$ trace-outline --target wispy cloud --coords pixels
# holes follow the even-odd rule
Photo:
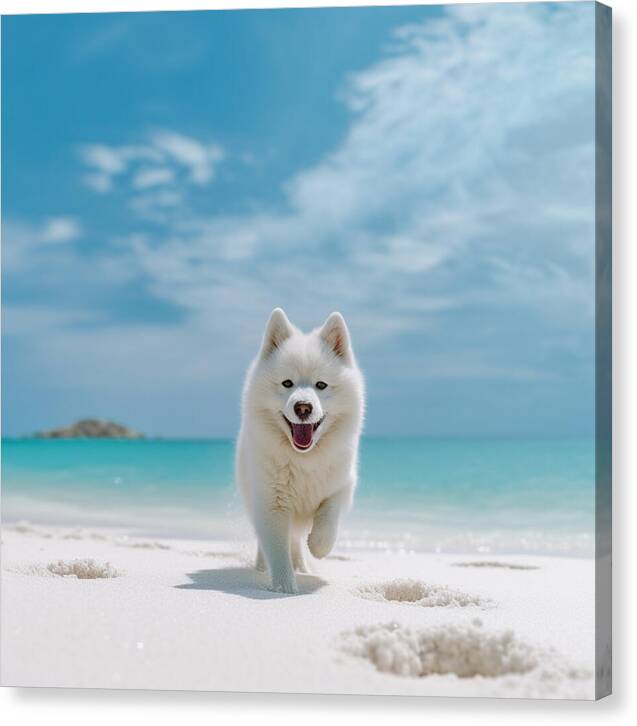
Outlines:
[[[224,155],[221,147],[215,144],[204,145],[197,140],[174,132],[162,131],[153,135],[153,148],[164,153],[177,164],[187,168],[191,182],[200,185],[209,183],[214,177],[216,164],[222,160]]]
[[[25,306],[32,318],[47,307],[52,316],[57,311],[61,311],[65,320],[90,315],[90,306],[96,297],[104,296],[104,290],[113,290],[115,295],[118,286],[129,282],[136,272],[134,259],[129,254],[117,249],[98,250],[90,249],[87,256],[85,245],[73,245],[69,243],[84,236],[79,223],[73,217],[58,217],[36,224],[18,220],[4,220],[2,225],[3,307],[7,309],[5,320],[17,315],[21,305]],[[16,289],[22,291],[20,304],[8,302]],[[19,332],[19,327],[14,325],[10,328],[13,335]]]
[[[152,187],[173,187],[178,184],[203,186],[213,181],[217,167],[224,157],[224,152],[218,144],[202,142],[189,136],[172,131],[163,130],[152,133],[146,142],[134,145],[108,145],[101,143],[83,144],[79,149],[80,157],[88,171],[83,177],[85,184],[95,192],[104,193],[114,190],[116,183],[126,190],[141,190]]]
[[[582,310],[588,310],[592,276],[591,244],[593,231],[593,61],[590,17],[575,7],[518,6],[491,8],[452,7],[442,19],[399,29],[387,57],[349,79],[342,96],[353,117],[344,140],[318,164],[291,177],[285,185],[285,207],[211,218],[196,212],[176,221],[168,234],[133,250],[157,293],[205,318],[216,314],[231,279],[236,282],[235,298],[251,296],[255,319],[263,316],[265,307],[289,300],[304,324],[337,303],[355,320],[372,312],[380,319],[391,319],[388,333],[420,329],[425,318],[481,300],[484,305],[528,305],[552,315],[550,306],[537,303],[542,283],[561,297],[565,325],[581,319]],[[155,138],[153,149],[172,150],[176,160],[191,158],[193,176],[204,156],[202,149],[169,143],[165,137]],[[290,283],[303,280],[303,297],[290,296]],[[449,308],[431,305],[429,299],[449,301]]]
[[[28,223],[23,221],[11,220],[3,220],[2,231],[3,242],[2,249],[2,264],[5,275],[17,274],[21,270],[28,270],[37,264],[37,260],[45,258],[50,259],[63,257],[69,254],[75,254],[67,249],[55,249],[71,241],[78,239],[82,233],[81,225],[76,218],[69,216],[48,218],[40,223]]]
[[[143,143],[112,145],[100,143],[84,144],[79,147],[79,155],[87,171],[82,176],[83,183],[93,191],[101,195],[116,193],[123,196],[129,209],[143,221],[164,226],[171,221],[171,212],[183,206],[186,214],[190,214],[186,201],[189,187],[204,187],[214,182],[218,165],[224,160],[224,152],[220,145],[210,142],[205,142],[174,131],[162,130],[149,134]]]
[[[78,220],[72,217],[55,217],[47,220],[42,230],[41,235],[41,241],[55,243],[72,241],[80,236],[81,230]]]
[[[132,181],[133,188],[140,190],[172,183],[176,177],[173,169],[166,167],[157,167],[153,168],[142,169],[136,173]]]

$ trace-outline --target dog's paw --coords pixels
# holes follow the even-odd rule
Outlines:
[[[336,528],[328,526],[320,526],[316,522],[308,537],[308,547],[313,556],[319,559],[326,557],[331,552],[336,540],[337,532]]]
[[[271,590],[275,592],[294,595],[298,594],[298,589],[294,575],[290,576],[281,576],[273,577]]]

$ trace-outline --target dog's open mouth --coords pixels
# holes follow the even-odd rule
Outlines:
[[[317,423],[291,423],[284,414],[284,418],[290,429],[294,446],[300,450],[305,450],[310,448],[313,442],[314,433],[322,423],[325,417],[323,416]]]

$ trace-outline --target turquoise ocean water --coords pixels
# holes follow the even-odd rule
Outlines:
[[[362,442],[359,485],[353,509],[344,522],[340,543],[343,547],[454,552],[524,552],[592,556],[594,541],[594,442],[591,438],[566,440],[367,438]],[[229,440],[158,440],[136,441],[88,440],[4,440],[2,454],[2,522],[25,521],[73,526],[113,526],[148,535],[230,538],[251,536],[233,482],[233,442]]]

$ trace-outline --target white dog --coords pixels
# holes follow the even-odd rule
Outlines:
[[[241,428],[237,444],[236,477],[258,539],[257,569],[268,567],[274,591],[297,593],[295,571],[308,572],[304,554],[306,540],[312,554],[319,559],[329,554],[336,540],[340,515],[350,506],[356,484],[358,445],[364,410],[364,382],[354,356],[347,327],[340,313],[332,313],[322,327],[306,334],[294,327],[280,308],[271,313],[259,353],[248,371],[243,393]]]

